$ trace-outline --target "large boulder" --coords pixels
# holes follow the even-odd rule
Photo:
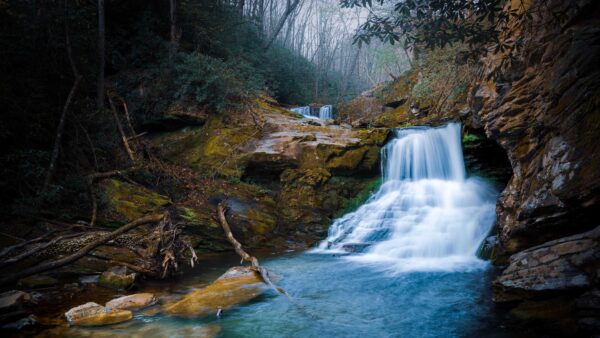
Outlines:
[[[96,326],[114,324],[126,321],[133,318],[132,312],[127,310],[110,309],[89,301],[88,303],[75,307],[66,312],[65,315],[67,322],[71,325],[86,326]]]
[[[177,302],[163,305],[164,313],[175,316],[188,317],[200,317],[210,315],[216,315],[219,309],[225,311],[237,305],[245,303],[257,297],[267,289],[267,285],[263,281],[259,274],[250,267],[233,267],[208,286],[192,292]]]

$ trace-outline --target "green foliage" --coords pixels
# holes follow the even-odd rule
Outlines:
[[[473,142],[478,141],[481,139],[480,137],[474,134],[467,134],[463,136],[462,143],[469,143]]]
[[[198,105],[210,108],[215,111],[222,111],[228,108],[234,107],[243,102],[247,102],[263,88],[263,81],[254,69],[242,60],[236,59],[225,61],[206,55],[191,53],[180,53],[175,68],[175,85],[178,90],[173,94],[176,100],[186,101],[191,98]]]

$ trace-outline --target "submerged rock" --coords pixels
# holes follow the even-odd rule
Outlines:
[[[110,309],[93,302],[89,302],[71,309],[67,312],[65,314],[67,321],[70,325],[93,326],[115,324],[129,320],[133,318],[132,312],[127,310]]]
[[[267,287],[258,273],[249,267],[233,267],[207,287],[194,291],[187,295],[182,299],[174,303],[164,305],[163,309],[166,314],[185,317],[197,317],[211,315],[216,315],[219,309],[225,311],[239,304],[245,303],[255,298],[264,292]]]
[[[127,310],[134,310],[152,305],[156,302],[156,299],[152,293],[137,293],[139,294],[134,294],[117,298],[110,301],[106,303],[106,308],[112,309]]]

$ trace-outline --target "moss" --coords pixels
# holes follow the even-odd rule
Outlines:
[[[100,223],[107,225],[120,225],[134,220],[148,214],[161,212],[166,207],[171,204],[169,198],[152,191],[144,187],[121,181],[117,179],[106,179],[99,183],[103,197],[104,208],[101,212]]]
[[[375,178],[365,182],[361,190],[354,197],[350,198],[344,202],[343,207],[336,215],[336,217],[340,217],[345,214],[352,212],[356,210],[368,200],[380,187],[382,183],[381,178]]]
[[[475,142],[480,140],[482,139],[478,136],[474,134],[465,134],[462,139],[462,143],[470,143]]]

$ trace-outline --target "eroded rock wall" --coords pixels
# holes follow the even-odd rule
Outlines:
[[[511,315],[519,319],[544,323],[544,329],[581,334],[597,333],[600,329],[600,309],[597,292],[600,255],[598,236],[600,201],[600,52],[600,2],[587,0],[577,1],[524,1],[533,18],[520,20],[512,18],[508,30],[503,33],[502,40],[516,42],[516,48],[489,55],[483,61],[479,79],[471,88],[470,105],[474,114],[472,120],[483,127],[488,137],[494,140],[506,151],[514,174],[497,202],[497,227],[503,246],[512,255],[506,268],[494,283],[494,301],[512,305]]]
[[[506,52],[491,55],[485,59],[479,82],[473,87],[470,103],[489,137],[495,140],[506,150],[513,169],[513,176],[497,203],[498,227],[502,241],[510,252],[515,252],[555,238],[585,231],[599,224],[597,214],[600,206],[600,144],[597,139],[600,135],[600,26],[599,3],[595,1],[532,1],[530,9],[534,19],[525,23],[514,20],[502,39],[516,41],[520,46],[512,52],[512,62],[501,62],[509,56]],[[557,20],[551,13],[564,13],[567,17],[566,21]]]

